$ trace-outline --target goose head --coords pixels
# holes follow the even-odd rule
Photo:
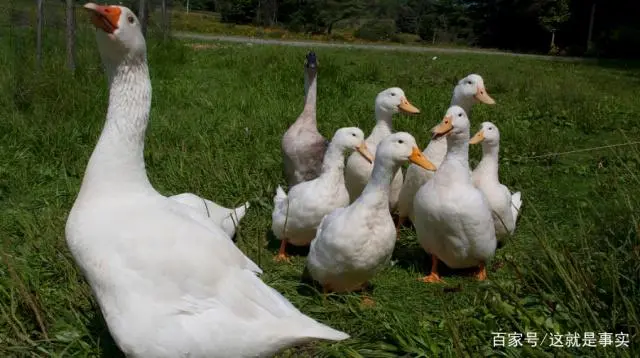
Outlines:
[[[126,59],[133,60],[138,59],[144,59],[146,55],[146,44],[145,39],[142,33],[139,20],[129,8],[123,6],[109,5],[98,5],[94,3],[88,3],[83,6],[91,15],[91,20],[97,30],[96,34],[99,50],[103,61],[116,65]]]
[[[479,102],[491,105],[496,103],[494,99],[489,96],[485,87],[483,78],[479,75],[475,74],[471,74],[460,80],[454,89],[454,97],[456,98],[461,102],[465,102],[470,101],[475,102]]]
[[[397,87],[392,87],[382,91],[376,96],[375,105],[376,113],[385,113],[391,115],[400,112],[411,114],[415,114],[420,113],[420,110],[411,104],[407,99],[403,90]]]
[[[484,122],[481,124],[481,128],[469,141],[470,144],[486,143],[487,145],[492,146],[499,144],[500,136],[499,130],[493,123],[489,122]]]
[[[435,139],[445,136],[453,140],[468,140],[469,138],[470,123],[466,113],[460,106],[454,105],[448,109],[442,121],[436,126],[432,130]]]
[[[356,151],[364,157],[369,163],[373,163],[373,156],[366,146],[364,134],[362,130],[356,127],[346,127],[337,130],[332,138],[331,143],[335,145],[343,152],[347,150]]]
[[[375,160],[390,163],[394,165],[400,165],[408,161],[430,171],[435,171],[436,169],[435,165],[424,156],[417,145],[414,137],[410,134],[406,132],[397,132],[384,138],[377,147]]]

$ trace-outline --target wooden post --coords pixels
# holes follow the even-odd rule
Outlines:
[[[588,33],[587,44],[587,52],[589,52],[592,48],[592,37],[594,21],[595,12],[596,8],[596,4],[594,0],[591,10],[590,20]]]
[[[139,12],[138,10],[139,15],[139,19],[141,26],[141,30],[144,36],[146,37],[147,29],[147,18],[148,20],[147,11],[147,4],[146,0],[140,0],[139,5]]]
[[[76,25],[75,14],[75,0],[66,0],[66,26],[67,26],[66,30],[67,58],[67,65],[70,71],[74,72],[76,67],[75,54],[75,29]]]
[[[38,68],[40,68],[42,63],[42,45],[43,23],[43,0],[36,0],[36,4],[37,6],[36,10],[37,12],[36,17],[37,21],[36,28],[36,63]]]

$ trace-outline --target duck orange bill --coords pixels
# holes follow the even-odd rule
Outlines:
[[[420,113],[420,110],[409,102],[406,98],[402,97],[401,102],[398,107],[401,112],[409,114],[416,114]]]
[[[121,9],[116,6],[104,6],[98,5],[94,3],[88,3],[83,6],[91,13],[91,21],[95,27],[101,29],[105,32],[111,34],[117,29],[121,13]]]
[[[356,147],[356,151],[362,155],[369,163],[373,163],[374,158],[371,152],[369,151],[367,146],[365,142],[363,142]]]
[[[409,157],[409,161],[427,170],[434,171],[436,170],[436,166],[426,158],[419,149],[418,147],[413,147],[411,155]]]
[[[469,144],[477,144],[481,142],[485,139],[483,130],[479,130],[469,141]]]
[[[453,118],[449,115],[444,117],[441,123],[433,128],[432,131],[433,135],[432,139],[436,139],[447,135],[453,130],[453,123],[452,125]]]
[[[483,103],[492,105],[496,103],[494,99],[488,95],[488,94],[485,88],[481,87],[479,87],[474,97],[479,101]]]

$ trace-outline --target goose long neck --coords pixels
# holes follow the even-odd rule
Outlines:
[[[441,165],[436,173],[440,172],[442,177],[448,182],[470,182],[471,180],[469,173],[469,165],[468,161],[469,155],[469,142],[468,144],[469,136],[465,138],[461,138],[447,137],[447,152]]]
[[[99,185],[101,190],[110,187],[109,192],[129,190],[139,192],[146,189],[153,190],[146,173],[143,153],[144,149],[144,141],[151,104],[151,86],[146,58],[142,57],[137,59],[130,58],[115,66],[106,68],[109,76],[109,101],[106,122],[98,142],[89,161],[83,185]]]
[[[384,138],[393,133],[392,118],[392,114],[376,108],[375,116],[376,120],[376,124],[368,138],[366,140],[367,144],[374,146],[377,146]]]
[[[305,98],[304,107],[303,111],[307,113],[313,115],[308,117],[314,122],[316,121],[316,113],[317,91],[317,73],[310,74],[305,71]]]
[[[331,181],[337,184],[344,184],[344,169],[345,165],[344,160],[344,149],[332,143],[331,143],[327,149],[323,161],[321,172],[321,177],[330,178]]]
[[[371,176],[362,193],[357,200],[375,209],[382,210],[389,210],[389,198],[391,182],[395,173],[398,169],[400,165],[395,165],[384,158],[376,156]]]
[[[492,180],[498,180],[499,164],[499,144],[491,144],[484,142],[482,143],[483,153],[482,158],[475,171],[481,174],[482,176]]]

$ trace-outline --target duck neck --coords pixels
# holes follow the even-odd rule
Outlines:
[[[450,106],[452,106],[456,105],[460,107],[469,115],[472,108],[474,104],[474,98],[472,97],[463,96],[458,94],[454,91],[450,104]]]
[[[137,58],[128,58],[115,66],[106,66],[107,73],[109,78],[109,100],[106,123],[88,164],[83,184],[99,185],[101,190],[106,186],[110,187],[110,191],[116,190],[121,191],[131,190],[138,191],[152,188],[146,173],[143,153],[144,149],[144,142],[151,102],[151,85],[145,55]]]
[[[344,160],[344,149],[336,146],[337,145],[330,144],[324,156],[320,177],[324,178],[332,183],[337,184],[336,187],[337,189],[340,185],[344,186],[344,169],[345,165]]]
[[[382,139],[393,133],[392,120],[392,114],[376,108],[376,112],[375,114],[376,120],[376,124],[368,138],[366,140],[367,144],[374,146],[378,145]]]
[[[499,162],[499,144],[491,144],[484,142],[482,144],[483,153],[482,158],[475,171],[481,175],[485,178],[496,181],[498,180]]]
[[[357,200],[375,209],[382,210],[389,210],[389,198],[391,182],[399,166],[389,162],[380,156],[377,156],[374,161],[374,165],[371,176],[362,193]]]
[[[468,160],[469,156],[468,152],[469,148],[468,137],[464,138],[457,138],[449,136],[447,139],[447,152],[441,165],[436,173],[442,172],[440,176],[445,178],[446,182],[469,182],[471,179],[469,175],[469,165]]]
[[[305,71],[305,99],[303,112],[309,114],[309,116],[305,116],[310,122],[316,123],[316,112],[317,90],[317,75],[314,73],[307,73],[310,71]]]

